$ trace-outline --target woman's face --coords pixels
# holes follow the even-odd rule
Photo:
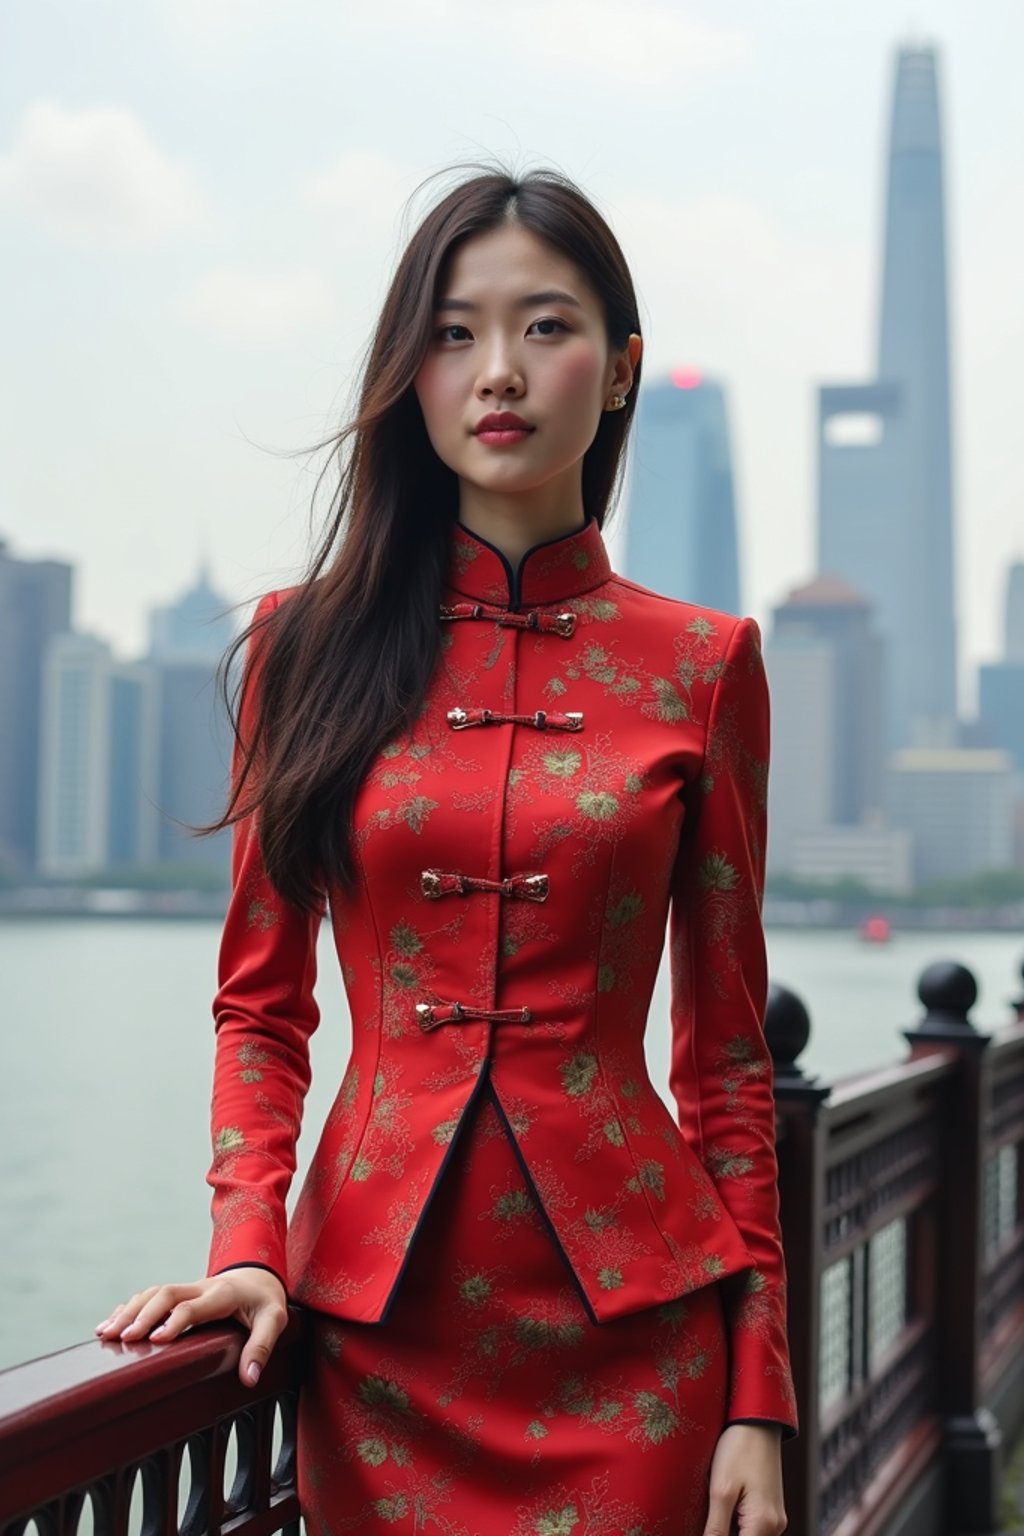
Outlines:
[[[626,393],[633,377],[629,354],[610,351],[601,302],[575,264],[515,222],[467,240],[454,252],[435,308],[433,336],[414,383],[430,441],[442,461],[464,481],[484,491],[512,494],[529,492],[573,470],[592,442],[611,393]],[[512,411],[532,428],[517,440],[485,441],[476,432],[486,414]]]

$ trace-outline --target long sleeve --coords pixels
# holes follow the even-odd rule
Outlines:
[[[306,914],[283,900],[269,882],[263,866],[254,815],[234,823],[231,866],[232,888],[219,950],[218,985],[213,1004],[216,1040],[211,1110],[212,1164],[205,1178],[212,1188],[213,1231],[207,1274],[249,1263],[273,1270],[287,1287],[285,1248],[286,1198],[296,1166],[296,1146],[310,1073],[308,1042],[320,1019],[313,993],[321,913]],[[255,649],[263,635],[258,630],[248,649],[241,718],[242,736],[248,744],[258,686]],[[258,617],[277,606],[278,594],[270,593],[257,606]],[[236,742],[231,773],[236,780],[243,757]]]
[[[767,991],[767,963],[761,912],[764,885],[770,721],[769,698],[757,623],[745,617],[733,629],[711,698],[702,774],[686,796],[686,816],[673,874],[670,931],[672,1049],[670,1083],[683,1133],[698,1152],[755,1261],[754,1267],[722,1282],[729,1320],[731,1369],[725,1422],[760,1420],[782,1425],[784,1439],[793,1438],[798,1427],[786,1328],[786,1277],[780,1230],[772,1063],[763,1028]]]

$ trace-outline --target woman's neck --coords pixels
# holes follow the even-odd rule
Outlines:
[[[536,495],[502,495],[463,485],[460,489],[458,522],[499,549],[514,570],[525,552],[536,545],[580,529],[587,522],[578,479],[573,494],[561,487],[544,485]]]

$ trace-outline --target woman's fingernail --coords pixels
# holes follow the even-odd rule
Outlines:
[[[251,1362],[247,1369],[247,1375],[249,1380],[254,1384],[259,1381],[260,1371],[260,1366],[255,1362]]]
[[[150,1336],[155,1337],[166,1332],[167,1324],[162,1324],[153,1329]]]
[[[95,1331],[100,1332],[109,1326],[111,1320],[109,1317],[95,1326]]]

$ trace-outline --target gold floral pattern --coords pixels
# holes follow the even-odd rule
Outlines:
[[[706,1510],[708,1466],[722,1420],[727,1379],[727,1343],[722,1302],[713,1286],[595,1329],[546,1232],[541,1211],[504,1132],[494,1098],[487,1092],[474,1106],[448,1178],[434,1198],[385,1329],[312,1314],[311,1368],[299,1402],[299,1493],[310,1536],[360,1529],[430,1530],[492,1536],[565,1530],[616,1536],[700,1536]]]
[[[617,1326],[652,1308],[726,1287],[730,1351],[725,1413],[797,1426],[785,1330],[785,1277],[778,1218],[771,1063],[761,1026],[768,979],[761,922],[768,758],[768,700],[756,623],[667,599],[612,573],[596,523],[528,555],[513,604],[505,566],[490,546],[456,526],[445,601],[478,604],[472,615],[444,625],[442,654],[415,726],[388,745],[368,772],[353,807],[358,879],[352,893],[326,893],[354,1027],[344,1090],[325,1124],[290,1225],[284,1210],[308,1069],[308,1037],[320,1019],[312,996],[320,915],[293,913],[269,890],[253,830],[240,823],[233,850],[233,892],[221,949],[213,1126],[221,1140],[208,1176],[215,1195],[211,1270],[257,1256],[287,1280],[291,1294],[346,1326],[385,1323],[398,1305],[426,1215],[450,1184],[464,1138],[485,1145],[484,1132],[514,1151],[516,1171],[490,1193],[480,1232],[512,1268],[525,1235],[544,1238],[587,1325]],[[646,1071],[643,1040],[667,928],[672,981],[672,1115]],[[617,1422],[672,1438],[674,1401],[622,1397]],[[491,886],[429,900],[420,880],[428,868],[480,877]],[[464,1305],[483,1313],[501,1277],[466,1255]],[[548,876],[544,901],[526,901],[500,882],[533,871]],[[539,1404],[520,1431],[534,1452],[549,1443],[551,1423]],[[453,730],[449,710],[494,710],[492,722]],[[397,1482],[379,1493],[413,1508],[428,1495]],[[416,1005],[443,1007],[445,1022],[425,1031]],[[552,727],[546,710],[577,721],[578,730]],[[474,1116],[484,1097],[494,1098],[495,1120]],[[572,613],[563,633],[538,618]]]

